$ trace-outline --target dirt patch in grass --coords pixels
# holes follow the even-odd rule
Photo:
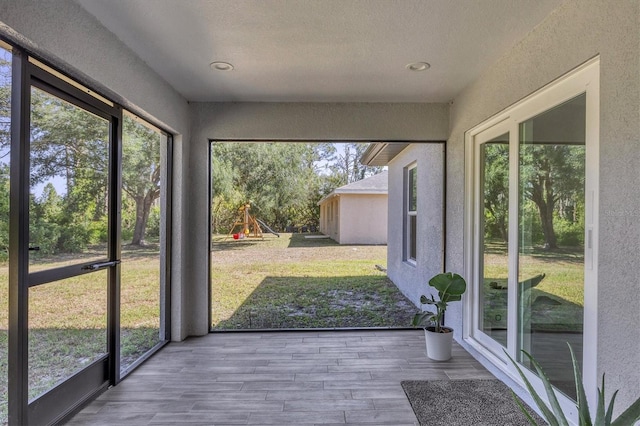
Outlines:
[[[264,240],[235,241],[219,236],[213,238],[212,255],[212,328],[217,329],[328,328],[357,327],[408,327],[416,308],[381,271],[386,265],[386,246],[367,246],[339,245],[330,239],[306,239],[304,234],[281,234],[280,238],[265,236]]]

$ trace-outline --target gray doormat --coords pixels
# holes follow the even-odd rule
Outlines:
[[[405,381],[401,383],[421,426],[461,426],[465,425],[482,426],[494,426],[498,425],[525,426],[530,424],[514,400],[511,391],[505,384],[498,380],[437,380],[435,381]],[[543,425],[547,423],[525,404],[526,408],[539,425]]]

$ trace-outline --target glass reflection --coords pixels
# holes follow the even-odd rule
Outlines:
[[[578,360],[582,359],[583,333],[585,198],[585,94],[520,124],[519,165],[519,237],[518,252],[519,280],[518,299],[518,349],[523,349],[532,354],[541,365],[555,386],[571,398],[576,399],[568,342],[572,345]],[[529,367],[521,353],[519,362]]]
[[[480,275],[482,279],[482,283],[479,293],[480,300],[479,327],[483,332],[506,348],[507,342],[508,266],[508,220],[509,200],[508,196],[509,182],[509,134],[504,134],[480,146],[481,189],[483,208],[483,214],[480,218],[480,236],[481,240]]]

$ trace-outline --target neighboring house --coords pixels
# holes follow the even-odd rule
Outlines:
[[[388,173],[384,172],[338,188],[320,200],[320,232],[329,236],[340,244],[387,244],[387,203]]]

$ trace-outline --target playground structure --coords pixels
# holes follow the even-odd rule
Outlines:
[[[231,228],[227,238],[231,236],[237,240],[247,238],[263,238],[263,228],[268,232],[279,237],[280,235],[274,231],[262,221],[250,215],[250,204],[248,203],[238,209],[240,215]],[[240,232],[234,233],[238,227],[241,227]]]

